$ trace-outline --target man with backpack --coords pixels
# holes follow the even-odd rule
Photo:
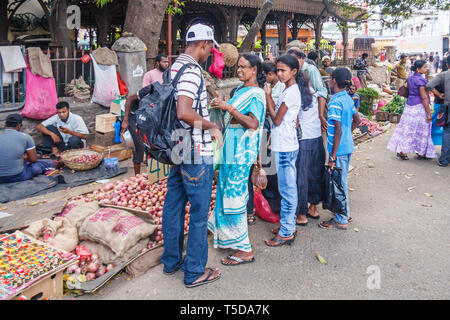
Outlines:
[[[161,259],[165,274],[173,274],[181,268],[184,272],[184,284],[189,288],[209,283],[220,278],[219,270],[206,267],[208,255],[207,224],[211,199],[213,176],[213,149],[212,140],[217,141],[217,148],[221,148],[223,144],[222,134],[217,125],[209,121],[206,88],[200,64],[205,63],[210,54],[213,44],[217,46],[212,28],[202,24],[196,24],[190,27],[186,35],[187,46],[185,52],[178,57],[164,77],[164,84],[156,83],[144,88],[127,100],[126,109],[130,108],[132,100],[142,99],[140,107],[136,112],[138,134],[149,153],[172,164],[167,183],[167,190],[163,211],[162,229],[164,237],[164,252]],[[168,136],[173,139],[175,131],[183,140],[174,145],[190,146],[184,149],[181,163],[175,163],[175,148],[168,143]],[[188,239],[185,258],[182,256],[184,239],[184,223],[187,201],[191,204]],[[165,88],[170,84],[173,88],[173,93],[167,101],[168,105],[161,106],[160,93],[164,96]],[[173,118],[172,110],[176,110],[176,119]],[[174,123],[182,129],[173,129]],[[190,144],[183,143],[188,140]],[[169,75],[171,80],[166,80]]]
[[[449,112],[450,106],[450,70],[440,73],[434,77],[431,81],[427,83],[426,88],[429,92],[434,89],[440,85],[444,87],[444,94],[439,98],[444,99],[444,102],[440,109],[444,115],[444,122],[446,119],[446,124],[444,124],[444,128],[442,140],[442,144],[441,155],[438,161],[438,165],[442,167],[447,167],[450,162],[450,116]],[[450,68],[450,56],[449,56],[441,62],[447,65],[448,68]]]

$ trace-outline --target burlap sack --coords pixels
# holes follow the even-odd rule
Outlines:
[[[73,201],[67,204],[63,210],[58,216],[66,218],[72,225],[78,229],[80,228],[85,219],[95,213],[99,208],[98,201],[88,202],[83,201],[85,200],[79,200],[77,201]]]
[[[79,238],[82,240],[88,240],[100,243],[110,248],[118,258],[124,256],[126,252],[142,239],[147,238],[156,230],[157,225],[148,223],[132,214],[126,211],[114,208],[101,208],[92,215],[85,219],[79,230]]]
[[[42,51],[39,47],[31,47],[27,49],[28,59],[29,64],[31,72],[36,75],[46,78],[52,78],[53,76],[51,63],[49,57],[45,54]]]
[[[223,53],[223,57],[226,67],[230,67],[234,66],[237,62],[239,58],[239,53],[237,48],[233,45],[229,43],[221,43],[219,47],[219,52]]]
[[[107,264],[111,263],[115,265],[125,262],[134,257],[138,255],[142,249],[146,247],[150,239],[146,238],[141,240],[136,244],[128,250],[127,250],[123,256],[118,256],[108,247],[102,244],[96,242],[88,241],[82,241],[80,244],[84,246],[88,250],[92,253],[96,253],[99,257],[100,262]]]
[[[104,47],[100,47],[92,52],[92,56],[93,56],[97,64],[104,65],[114,65],[118,66],[118,58],[116,52],[109,49],[110,48]]]
[[[36,221],[30,224],[28,228],[23,231],[26,234],[34,238],[47,243],[51,246],[65,251],[73,251],[76,247],[78,243],[77,229],[71,225],[67,219],[61,217],[57,217],[53,220],[47,219]],[[51,235],[48,239],[43,238],[44,234]]]

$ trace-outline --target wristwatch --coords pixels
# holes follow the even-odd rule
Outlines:
[[[336,159],[333,159],[330,155],[328,161],[329,162],[336,162]]]

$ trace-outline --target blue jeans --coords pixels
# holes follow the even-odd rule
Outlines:
[[[164,272],[173,272],[176,266],[182,259],[184,235],[185,208],[188,200],[191,204],[190,215],[189,230],[185,261],[181,269],[185,272],[184,279],[185,284],[190,284],[196,280],[205,273],[205,269],[208,257],[207,224],[211,198],[213,175],[212,157],[202,157],[202,164],[184,164],[172,166],[170,172],[167,183],[167,194],[163,209],[162,229],[164,237],[164,250],[161,261],[164,265]]]
[[[339,156],[336,157],[336,167],[342,169],[342,185],[344,189],[346,198],[346,208],[347,213],[346,215],[340,214],[336,214],[335,212],[335,221],[341,224],[346,224],[348,223],[348,219],[350,216],[350,211],[348,193],[348,173],[350,164],[351,154],[350,152],[350,154]]]
[[[16,175],[7,177],[0,177],[0,183],[12,183],[16,182],[29,180],[38,175],[45,172],[47,170],[55,169],[55,164],[52,160],[44,159],[40,159],[35,162],[24,161],[24,168],[22,172]]]
[[[298,150],[291,152],[275,152],[275,158],[277,170],[278,184],[279,191],[282,198],[281,202],[280,223],[281,225],[279,233],[280,237],[290,237],[295,230],[296,214],[298,198],[297,183],[297,177],[296,162],[298,154]]]
[[[444,128],[442,139],[442,144],[441,155],[439,159],[440,163],[441,163],[445,166],[449,165],[450,161],[450,125],[448,125],[448,126]]]

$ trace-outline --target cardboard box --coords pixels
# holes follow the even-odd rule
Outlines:
[[[23,296],[28,300],[42,300],[51,298],[54,299],[60,299],[63,295],[63,277],[64,269],[58,272],[45,278],[16,295],[12,300],[19,300]]]
[[[110,113],[106,114],[98,115],[96,116],[95,127],[95,131],[102,133],[114,132],[115,131],[114,124],[117,120],[118,116],[113,114]]]
[[[162,180],[168,177],[169,175],[170,169],[170,165],[160,163],[154,159],[149,157],[148,160],[148,179],[150,183],[154,183],[158,181]]]
[[[101,146],[105,147],[112,146],[116,144],[114,141],[115,135],[115,131],[110,131],[112,132],[103,133],[99,132],[95,132],[95,144]]]
[[[124,114],[125,108],[126,96],[120,96],[119,98],[114,100],[111,104],[110,109],[110,113],[114,114],[119,116]]]

